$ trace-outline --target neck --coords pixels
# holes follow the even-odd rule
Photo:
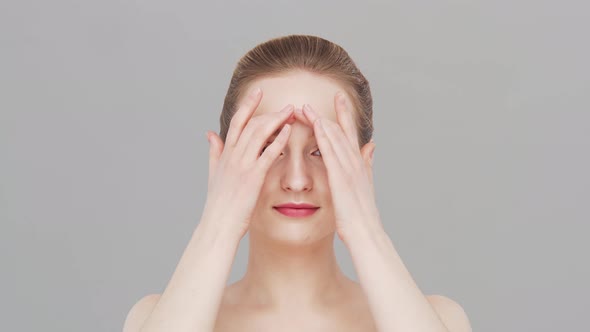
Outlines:
[[[321,308],[337,300],[337,296],[342,296],[346,287],[353,282],[343,274],[338,265],[333,244],[335,232],[311,244],[291,244],[283,242],[279,243],[252,230],[250,234],[248,268],[241,282],[243,292],[242,296],[253,305],[274,310],[289,310],[307,308]]]

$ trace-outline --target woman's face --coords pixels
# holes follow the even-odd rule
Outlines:
[[[250,225],[250,232],[259,232],[265,237],[275,241],[302,244],[312,243],[334,233],[335,227],[334,213],[326,169],[311,126],[298,120],[292,124],[290,137],[282,153],[270,168],[265,179]],[[277,112],[288,104],[292,104],[297,108],[301,108],[305,102],[310,105],[319,116],[337,122],[334,104],[334,96],[339,91],[344,91],[343,87],[337,82],[326,77],[306,72],[292,72],[278,77],[261,78],[251,83],[247,92],[257,87],[261,87],[263,92],[262,100],[253,116],[268,112]],[[290,217],[279,212],[274,206],[290,202],[299,203],[307,203],[319,207],[312,215],[305,217]],[[348,105],[352,104],[348,95]],[[275,140],[273,135],[268,142]]]

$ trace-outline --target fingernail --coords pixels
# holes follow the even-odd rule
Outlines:
[[[302,113],[302,109],[300,108],[295,108],[295,112],[301,114]]]
[[[292,110],[293,106],[294,105],[290,104],[288,105],[283,109],[279,112],[290,112],[288,111]]]
[[[323,126],[320,118],[319,118],[315,121],[320,129],[323,129]]]
[[[209,131],[206,131],[206,137],[208,142],[210,143],[210,136]]]
[[[259,95],[261,91],[261,89],[262,88],[258,87],[252,92],[252,96],[254,96],[254,97]]]

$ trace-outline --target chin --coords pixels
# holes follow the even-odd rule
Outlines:
[[[271,211],[263,217],[253,218],[250,228],[251,233],[255,232],[257,237],[263,237],[269,240],[279,242],[290,245],[308,245],[323,240],[328,236],[333,237],[336,230],[334,222],[327,222],[328,219],[319,217],[322,215],[318,211],[311,216],[302,218],[291,218],[283,215],[279,212],[275,211]]]

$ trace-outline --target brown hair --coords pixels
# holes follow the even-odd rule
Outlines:
[[[373,135],[372,98],[369,83],[343,48],[336,44],[320,37],[308,35],[290,35],[272,39],[258,45],[246,53],[239,61],[233,73],[225,99],[220,117],[220,137],[225,142],[231,119],[237,109],[237,104],[243,96],[249,84],[256,79],[260,78],[285,74],[291,71],[301,70],[326,76],[344,85],[345,91],[351,99],[356,110],[356,121],[359,138],[359,147],[367,144]]]

